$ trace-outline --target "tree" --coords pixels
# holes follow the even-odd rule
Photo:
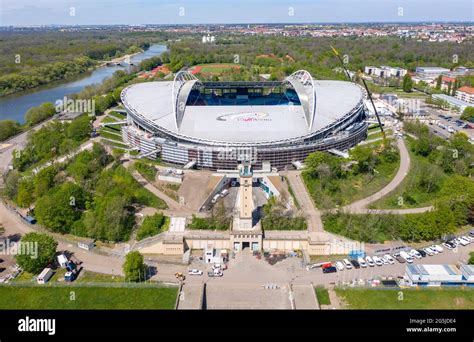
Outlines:
[[[25,115],[25,122],[30,126],[38,123],[47,119],[48,118],[52,117],[56,112],[56,110],[53,104],[53,103],[48,102],[40,105],[41,106],[34,107],[28,110]]]
[[[54,232],[66,233],[70,232],[72,226],[76,220],[80,219],[83,209],[85,209],[86,195],[81,187],[71,182],[67,182],[57,189],[55,189],[37,200],[35,210],[35,214],[38,222]]]
[[[16,202],[19,206],[23,208],[27,208],[31,206],[31,205],[34,201],[34,183],[32,179],[27,178],[23,178],[20,182],[18,186],[18,191],[17,195]]]
[[[141,240],[147,237],[159,234],[162,230],[162,228],[165,222],[165,218],[162,213],[157,213],[153,215],[146,217],[137,232],[137,240]]]
[[[0,120],[0,141],[3,141],[20,132],[20,127],[19,123],[13,120]]]
[[[441,89],[442,81],[442,75],[440,75],[437,77],[436,88],[437,89],[439,89],[437,90]]]
[[[123,271],[125,275],[126,280],[133,282],[138,282],[146,279],[146,272],[147,268],[144,262],[143,254],[142,256],[139,251],[130,251],[126,256],[125,261],[123,265]]]
[[[4,191],[5,195],[11,200],[15,200],[17,196],[18,189],[18,185],[21,179],[21,174],[16,170],[11,170],[5,175],[4,176],[4,182],[5,186]]]
[[[474,122],[474,107],[472,106],[467,106],[463,111],[462,116],[461,114],[461,119],[464,120],[472,122]]]
[[[42,269],[50,264],[53,260],[58,243],[50,236],[46,234],[33,232],[25,234],[21,239],[20,242],[25,245],[23,247],[26,252],[29,248],[29,253],[25,254],[23,253],[16,256],[17,263],[22,267],[24,271],[35,274],[40,273]]]
[[[403,78],[402,84],[402,88],[404,92],[412,92],[413,84],[414,84],[412,79],[410,75],[408,74],[406,74]]]

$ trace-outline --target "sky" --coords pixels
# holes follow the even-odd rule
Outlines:
[[[179,24],[218,23],[282,23],[367,22],[402,22],[425,21],[474,21],[474,0],[180,0],[0,0],[0,26],[62,25],[134,24]]]

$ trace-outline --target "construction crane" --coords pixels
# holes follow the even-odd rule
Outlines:
[[[368,87],[364,78],[360,77],[361,81],[362,80],[363,84],[371,103],[376,117],[382,134],[383,142],[385,142],[386,136],[379,116],[375,105],[373,101],[371,93]],[[350,82],[351,78],[349,72],[345,66],[343,61],[338,51],[332,46],[330,46],[333,52],[340,62],[343,69]],[[358,76],[362,73],[359,71]],[[384,145],[383,143],[382,146]]]

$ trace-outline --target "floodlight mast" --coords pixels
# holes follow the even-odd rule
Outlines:
[[[383,139],[384,141],[386,138],[385,132],[383,129],[381,121],[375,105],[373,101],[371,93],[363,77],[360,77],[363,83],[364,87],[365,88],[371,103],[381,131]],[[343,61],[338,51],[332,46],[330,46],[333,52],[340,62],[343,69],[345,73],[347,78],[351,81],[351,78],[349,73],[346,67],[345,66]]]

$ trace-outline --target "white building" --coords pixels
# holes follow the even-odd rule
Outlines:
[[[378,67],[370,66],[366,66],[364,70],[365,74],[382,78],[397,77],[403,77],[407,72],[407,70],[402,68],[397,67],[383,66]]]
[[[474,285],[474,265],[461,265],[461,268],[458,268],[454,265],[432,265],[410,264],[406,266],[404,279],[409,286],[432,286],[455,285]]]
[[[464,86],[456,90],[456,98],[457,98],[462,101],[472,104],[474,104],[474,87]]]
[[[432,80],[436,79],[439,75],[449,73],[450,69],[439,67],[417,67],[415,71],[416,73],[421,79],[426,80]]]

